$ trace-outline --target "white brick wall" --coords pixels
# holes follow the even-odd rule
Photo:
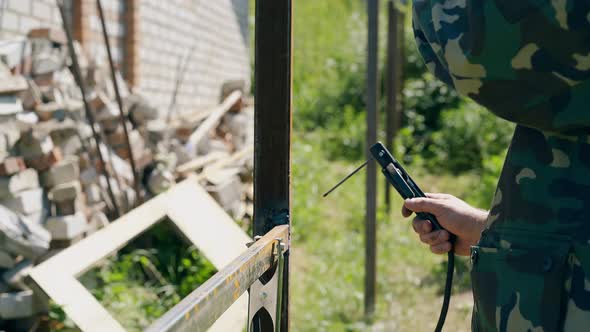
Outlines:
[[[105,22],[110,41],[111,51],[114,59],[116,63],[122,63],[124,56],[125,38],[126,30],[124,21],[124,17],[126,6],[124,1],[112,0],[101,1],[105,15]],[[106,60],[107,54],[102,33],[102,28],[98,11],[96,10],[94,0],[92,0],[91,7],[91,11],[86,18],[90,29],[88,39],[84,46],[88,53],[94,55],[100,59]]]
[[[48,0],[0,0],[0,37],[3,38],[26,35],[31,28],[44,27],[50,26],[61,27],[61,19],[57,8],[54,1]]]
[[[218,103],[222,83],[227,80],[244,79],[249,85],[250,77],[250,59],[248,25],[248,0],[142,0],[139,9],[140,13],[139,32],[140,37],[139,62],[139,77],[138,88],[164,111],[169,105],[176,78],[175,76],[179,58],[184,58],[191,48],[195,48],[177,99],[177,111],[192,110],[201,107],[205,107]],[[0,38],[26,35],[31,28],[52,26],[61,27],[61,19],[54,0],[0,0]],[[124,38],[126,30],[123,20],[108,20],[107,25],[115,58],[120,61],[124,56]],[[92,55],[107,56],[103,45],[100,24],[96,13],[92,13],[88,18],[92,32],[92,36],[84,47]],[[102,0],[105,11],[122,15],[125,10],[125,0]]]
[[[221,85],[225,80],[244,79],[249,85],[250,75],[250,66],[248,32],[248,0],[184,1],[175,0],[171,1],[145,0],[141,3],[140,14],[141,47],[140,52],[140,75],[139,88],[165,111],[171,100],[179,58],[183,58],[194,48],[191,61],[184,75],[184,79],[177,98],[177,110],[182,112],[216,104],[219,100]]]

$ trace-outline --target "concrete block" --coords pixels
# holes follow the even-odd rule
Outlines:
[[[26,80],[23,76],[19,75],[7,75],[9,76],[4,76],[0,82],[0,94],[4,95],[5,94],[14,94],[22,92],[28,89],[28,85]]]
[[[211,186],[207,186],[207,190],[212,197],[221,205],[224,210],[233,216],[239,214],[242,209],[241,205],[242,187],[241,181],[237,175],[235,175],[228,178],[224,181],[220,183]]]
[[[28,317],[35,315],[46,310],[46,306],[41,303],[32,290],[24,290],[19,292],[4,293],[0,294],[0,318],[5,320],[12,319],[16,319]]]
[[[52,167],[62,160],[63,156],[60,148],[56,147],[47,154],[24,160],[27,166],[41,172],[46,170]]]
[[[109,221],[105,214],[100,211],[96,211],[98,212],[93,213],[88,224],[86,234],[89,235],[109,225]]]
[[[15,95],[0,95],[0,115],[12,115],[23,111],[23,107],[21,99]]]
[[[32,30],[27,34],[30,39],[42,38],[43,39],[47,39],[55,43],[65,45],[67,42],[67,38],[65,33],[62,29],[48,28],[37,28]]]
[[[26,259],[20,262],[13,268],[3,273],[2,278],[4,282],[15,289],[28,290],[30,289],[28,285],[27,286],[25,282],[25,278],[29,275],[33,268],[33,261]]]
[[[96,169],[90,167],[85,169],[80,173],[80,182],[85,186],[87,186],[98,181],[98,175],[96,171]]]
[[[9,157],[5,159],[0,163],[0,176],[4,177],[13,175],[20,172],[25,170],[26,166],[23,158],[19,157]]]
[[[78,157],[68,156],[68,158],[58,163],[46,171],[42,173],[40,178],[42,186],[46,188],[54,187],[54,186],[78,180],[80,175],[78,161]]]
[[[38,175],[36,171],[32,169],[26,169],[22,171],[9,177],[0,177],[0,199],[12,198],[19,192],[29,189],[38,188],[39,186],[39,179]]]
[[[90,184],[85,188],[85,192],[86,200],[89,205],[93,205],[102,201],[101,191],[99,186],[95,184]]]
[[[43,210],[44,203],[43,196],[43,188],[33,188],[35,189],[30,189],[19,192],[12,197],[4,200],[0,201],[0,203],[9,209],[15,212],[25,215],[33,214],[39,212]]]
[[[50,201],[55,202],[61,202],[74,200],[80,196],[81,190],[81,185],[79,181],[73,181],[71,182],[65,183],[57,185],[50,190],[48,197]]]
[[[81,234],[71,239],[53,239],[51,242],[50,246],[51,250],[61,250],[69,247],[75,244],[80,241],[84,238],[84,233]]]
[[[57,216],[63,216],[75,214],[75,213],[84,211],[84,206],[83,202],[81,198],[77,198],[77,199],[61,201],[57,202],[53,202],[53,211],[52,215]]]
[[[22,135],[20,139],[17,143],[17,149],[18,154],[24,158],[25,160],[39,157],[47,154],[51,152],[54,147],[51,137],[47,134],[40,133],[36,133],[32,130]]]
[[[100,112],[106,105],[109,101],[108,102],[108,97],[104,95],[105,94],[99,91],[92,95],[91,99],[89,103],[90,106],[92,110],[96,113]]]
[[[77,237],[84,233],[87,227],[87,222],[86,218],[83,213],[79,212],[73,215],[57,217],[53,217],[49,218],[45,226],[47,230],[51,233],[52,239],[59,240],[68,240],[73,239]]]
[[[0,268],[5,269],[11,269],[15,267],[15,261],[13,257],[9,254],[3,251],[0,251]]]
[[[34,75],[40,75],[51,74],[58,71],[64,66],[65,62],[63,56],[60,52],[44,52],[37,55],[33,58],[32,71]]]
[[[34,259],[47,251],[51,237],[50,233],[40,225],[31,222],[31,221],[16,214],[7,208],[0,205],[0,247],[2,251],[5,251],[15,256],[22,256],[29,259]]]
[[[30,223],[38,225],[44,224],[48,214],[48,210],[44,209],[43,210],[38,212],[22,216],[30,222]]]
[[[55,101],[53,102],[37,104],[35,108],[35,112],[39,117],[40,121],[48,121],[52,119],[57,118],[57,114],[64,111],[64,105]]]

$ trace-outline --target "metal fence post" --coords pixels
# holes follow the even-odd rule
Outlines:
[[[291,192],[290,173],[291,99],[292,79],[291,75],[292,57],[292,0],[256,0],[255,29],[255,109],[254,192],[254,235],[263,235],[277,225],[290,223]],[[284,264],[281,303],[280,331],[289,331],[289,249],[284,254]],[[268,331],[267,324],[259,324],[252,330],[259,331]],[[258,295],[250,293],[250,297]]]
[[[366,190],[366,214],[365,237],[365,296],[364,300],[365,304],[365,315],[368,319],[373,315],[375,308],[376,280],[376,208],[377,188],[376,177],[377,171],[376,164],[372,162],[367,165]],[[377,141],[377,125],[378,93],[378,26],[379,0],[367,0],[368,21],[367,70],[367,118],[366,151],[369,151],[369,147]]]

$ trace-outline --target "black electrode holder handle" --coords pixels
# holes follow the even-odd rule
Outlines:
[[[407,199],[419,197],[427,197],[424,193],[417,185],[397,160],[390,153],[380,141],[371,147],[370,151],[373,157],[380,165],[385,176],[392,185],[404,199]],[[429,213],[421,212],[417,212],[416,215],[423,219],[429,220],[432,224],[434,229],[437,230],[444,229],[440,224],[435,216]]]
[[[374,159],[380,164],[383,173],[389,182],[398,192],[404,199],[420,197],[427,197],[417,185],[397,160],[391,154],[380,141],[371,147],[370,151]],[[452,288],[454,265],[454,252],[452,250],[448,252],[448,261],[446,279],[442,307],[436,327],[434,332],[441,332],[446,318],[449,306]],[[435,230],[445,229],[440,224],[435,216],[429,213],[421,212],[416,212],[417,216],[423,219],[429,220]],[[449,232],[450,236],[450,241],[453,246],[456,236]]]

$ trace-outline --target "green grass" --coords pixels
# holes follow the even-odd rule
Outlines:
[[[292,330],[297,331],[363,331],[370,330],[364,319],[363,310],[364,251],[364,171],[352,178],[336,191],[326,198],[321,197],[322,193],[362,162],[329,161],[321,149],[322,134],[316,133],[296,134],[293,138],[293,256],[292,285]],[[409,221],[402,218],[399,213],[402,201],[396,195],[392,202],[392,213],[388,216],[381,207],[378,214],[378,239],[377,310],[373,321],[375,330],[396,331],[415,330],[433,330],[438,315],[445,272],[444,264],[446,257],[434,255],[418,241],[411,228]],[[461,197],[469,197],[478,180],[475,175],[449,176],[430,176],[420,171],[409,169],[413,176],[426,191],[448,192]],[[463,259],[457,264],[461,273],[457,275],[455,293],[465,293],[454,298],[448,320],[447,331],[469,331],[470,307],[469,280],[467,276],[466,264]],[[383,207],[383,177],[379,176],[379,206]]]

